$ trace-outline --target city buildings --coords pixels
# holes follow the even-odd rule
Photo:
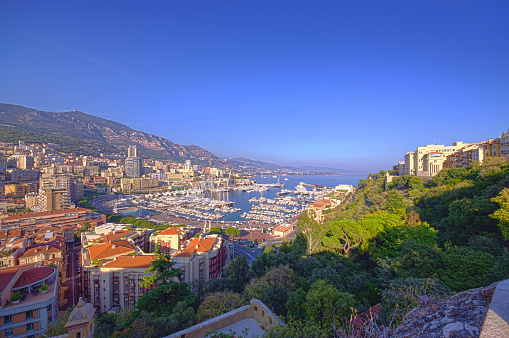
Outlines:
[[[137,150],[136,146],[130,145],[128,151],[128,156],[125,160],[125,175],[132,178],[141,177],[142,167],[142,163],[141,159],[137,157]]]
[[[452,146],[436,145],[428,145],[421,147],[417,147],[417,151],[406,153],[404,163],[398,162],[398,175],[413,175],[423,177],[433,177],[444,168],[458,168],[468,166],[475,162],[481,163],[488,158],[497,157],[502,157],[509,158],[509,129],[507,135],[504,131],[499,138],[484,141],[471,143],[455,142]]]
[[[38,207],[39,212],[43,212],[69,209],[74,206],[71,202],[70,192],[64,189],[50,188],[43,188],[39,190],[38,201]]]

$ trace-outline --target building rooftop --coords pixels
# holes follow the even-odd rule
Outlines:
[[[124,256],[116,257],[115,259],[108,262],[103,265],[102,264],[102,268],[115,268],[113,269],[120,268],[118,269],[125,268],[137,268],[146,269],[150,267],[152,262],[156,257],[155,255],[140,255],[134,256],[126,255]]]
[[[45,254],[56,253],[63,251],[61,249],[50,245],[45,245],[47,246],[42,245],[44,246],[40,246],[32,248],[31,248],[25,251],[25,253],[18,258],[23,258],[27,257],[34,256],[41,254]]]
[[[184,234],[185,232],[182,228],[176,227],[170,227],[164,230],[160,233],[157,235],[175,235]]]
[[[28,213],[9,216],[2,219],[2,221],[14,220],[28,218],[34,218],[48,216],[52,216],[65,215],[66,213],[91,211],[91,210],[84,208],[70,208],[72,209],[67,209],[51,211],[44,212]]]
[[[51,267],[37,267],[23,272],[14,285],[13,288],[18,288],[26,286],[32,284],[36,283],[46,278],[52,274],[56,270]]]
[[[100,237],[92,241],[95,242],[101,242],[103,243],[108,242],[112,242],[117,240],[123,237],[123,236],[127,236],[133,233],[133,231],[126,230],[122,230],[120,231],[116,231],[113,233],[108,234]]]
[[[217,238],[215,237],[211,237],[207,238],[195,238],[182,250],[176,253],[173,257],[188,257],[195,253],[202,253],[207,252],[213,249],[215,242],[216,244]]]
[[[100,244],[93,246],[87,248],[90,256],[90,260],[99,259],[104,259],[112,257],[130,253],[135,251],[134,247],[126,240],[117,240],[117,241]]]
[[[0,294],[2,293],[5,288],[16,274],[20,266],[16,266],[14,267],[4,268],[0,269]]]

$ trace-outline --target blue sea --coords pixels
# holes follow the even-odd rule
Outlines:
[[[265,184],[278,182],[284,184],[284,189],[294,190],[297,185],[301,182],[309,184],[316,184],[330,187],[334,187],[340,184],[348,184],[356,187],[361,179],[365,179],[368,174],[344,174],[342,175],[324,175],[316,176],[312,175],[280,176],[276,178],[269,176],[259,176],[251,179],[259,183]],[[242,210],[235,213],[227,214],[219,221],[247,221],[239,216],[245,212],[249,212],[251,205],[248,200],[254,197],[264,197],[270,199],[274,199],[276,195],[282,188],[272,188],[264,192],[254,192],[232,191],[220,193],[214,193],[210,192],[204,196],[220,200],[234,201],[234,206]]]

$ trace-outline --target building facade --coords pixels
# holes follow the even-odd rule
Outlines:
[[[59,287],[58,282],[58,267],[40,267],[37,263],[10,268],[0,269],[0,337],[31,337],[36,338],[41,336],[44,332],[48,324],[56,320],[58,313],[58,291]],[[23,295],[19,301],[12,301],[11,298],[15,293]],[[45,291],[41,291],[40,287],[45,283],[49,288]]]

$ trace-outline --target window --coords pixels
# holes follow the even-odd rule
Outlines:
[[[47,306],[47,311],[51,311],[52,309],[52,304],[51,304]]]
[[[77,338],[81,338],[81,332],[76,332],[75,338],[76,337]]]
[[[30,323],[26,325],[27,329],[27,333],[29,331],[33,331],[34,329],[34,324],[32,323]]]
[[[31,309],[30,311],[26,311],[26,320],[33,318],[33,312]]]
[[[10,337],[13,336],[13,331],[9,329],[7,330],[5,330],[5,335],[6,337]]]
[[[4,325],[7,324],[13,323],[12,322],[12,320],[11,315],[6,315],[8,316],[4,316]]]
[[[27,338],[33,338],[36,336],[32,335],[28,335],[30,336],[27,336]]]

